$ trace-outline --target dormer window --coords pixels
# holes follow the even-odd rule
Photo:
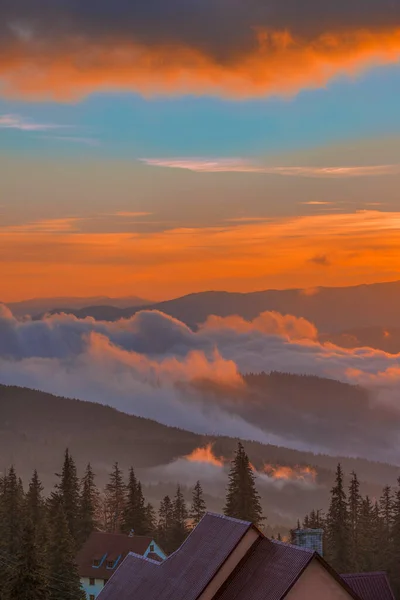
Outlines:
[[[94,567],[98,567],[100,564],[100,560],[98,559],[94,559],[93,561],[93,565]]]
[[[150,552],[154,552],[155,549],[154,544],[150,544]]]
[[[113,568],[114,564],[114,561],[107,561],[107,568]]]

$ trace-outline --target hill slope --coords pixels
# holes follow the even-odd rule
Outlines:
[[[30,477],[32,470],[37,467],[46,486],[53,484],[65,447],[69,447],[81,470],[90,460],[99,476],[99,481],[104,483],[113,463],[117,460],[124,470],[133,464],[138,469],[146,469],[167,464],[210,442],[214,443],[215,454],[230,459],[236,446],[236,440],[226,437],[204,436],[176,428],[165,426],[153,421],[122,413],[112,408],[98,404],[53,396],[39,391],[0,385],[0,453],[3,469],[14,464],[23,479]],[[327,473],[333,472],[339,459],[347,472],[355,469],[363,480],[382,484],[396,481],[398,469],[393,466],[361,459],[340,458],[320,455],[252,442],[246,442],[246,448],[253,463],[258,466],[265,462],[293,466],[301,464],[312,465]]]

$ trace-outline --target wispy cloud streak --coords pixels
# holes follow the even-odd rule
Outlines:
[[[221,172],[256,173],[275,175],[300,177],[323,178],[357,177],[395,175],[400,173],[400,164],[357,166],[327,166],[323,167],[315,166],[271,166],[263,164],[259,162],[242,159],[241,158],[235,159],[219,158],[213,159],[198,158],[190,159],[181,158],[173,159],[154,159],[144,158],[140,161],[150,166],[169,168],[182,169],[198,172],[216,173]]]
[[[0,129],[12,129],[29,132],[43,132],[47,131],[64,129],[69,128],[69,126],[56,124],[46,123],[37,123],[32,120],[23,117],[18,115],[10,114],[0,115]]]

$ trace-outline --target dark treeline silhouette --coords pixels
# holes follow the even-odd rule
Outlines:
[[[97,488],[92,467],[88,464],[82,477],[78,476],[76,465],[71,453],[66,449],[61,472],[57,475],[58,481],[49,496],[45,498],[39,475],[35,469],[26,491],[13,466],[0,478],[0,600],[83,600],[85,596],[81,587],[75,559],[77,553],[93,531],[146,535],[153,537],[167,554],[174,552],[205,514],[206,508],[201,482],[197,482],[193,489],[191,506],[187,505],[179,483],[174,497],[165,496],[162,500],[157,514],[152,505],[145,500],[141,484],[132,467],[126,477],[116,462],[103,492]],[[243,446],[239,443],[230,471],[225,510],[226,515],[259,523],[263,520],[253,472]]]
[[[297,527],[324,529],[324,558],[340,573],[379,571],[387,571],[396,595],[400,598],[400,477],[397,483],[397,487],[394,491],[389,485],[385,486],[379,499],[373,499],[360,493],[360,484],[357,474],[353,472],[347,489],[344,483],[344,475],[340,463],[336,471],[335,483],[331,490],[330,505],[326,514],[319,510],[312,510],[304,519],[302,525],[298,522]]]

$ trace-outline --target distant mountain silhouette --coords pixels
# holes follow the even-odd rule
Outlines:
[[[17,302],[5,303],[8,306],[15,316],[22,316],[29,315],[33,316],[55,310],[60,311],[64,306],[68,306],[69,310],[78,310],[87,306],[97,307],[98,306],[111,306],[117,308],[122,308],[138,306],[143,306],[151,303],[150,301],[136,296],[132,296],[117,298],[111,298],[104,295],[99,297],[86,297],[88,298],[77,297],[35,298]]]
[[[353,328],[376,327],[400,327],[400,281],[393,282],[347,287],[322,287],[311,291],[297,289],[285,290],[270,290],[250,293],[208,292],[187,295],[176,299],[148,305],[147,309],[159,310],[193,327],[205,321],[210,314],[221,316],[238,315],[250,320],[264,311],[277,311],[283,314],[290,314],[307,319],[315,323],[321,334],[334,333]],[[111,321],[130,317],[144,306],[132,306],[124,309],[112,306],[88,306],[79,310],[65,305],[63,311],[81,318],[89,316],[99,319]],[[52,312],[61,312],[60,308]]]

